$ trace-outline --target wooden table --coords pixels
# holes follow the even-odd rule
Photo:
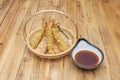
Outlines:
[[[0,9],[0,59],[0,80],[120,80],[120,1],[118,0],[47,0],[7,0],[7,2],[3,5],[5,6]],[[26,16],[30,14],[33,14],[38,11],[42,10],[45,9],[56,9],[64,12],[70,16],[76,22],[78,30],[78,33],[79,37],[83,37],[87,39],[92,43],[96,45],[100,48],[101,48],[104,53],[105,58],[100,68],[93,70],[83,70],[75,66],[72,62],[69,55],[66,56],[59,59],[53,60],[42,59],[34,55],[30,52],[26,46],[26,44],[23,35],[23,30],[24,26],[23,25],[24,21],[23,21]]]

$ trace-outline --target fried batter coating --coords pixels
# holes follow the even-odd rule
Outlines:
[[[30,43],[30,44],[33,49],[37,48],[37,47],[42,39],[44,35],[46,27],[46,25],[48,24],[44,23],[42,29],[41,27],[41,31],[38,32],[38,33],[34,35],[34,37]]]
[[[59,32],[58,28],[57,28],[54,20],[52,20],[53,23],[52,28],[52,32],[55,39],[59,48],[61,51],[65,51],[67,48],[67,47],[64,42],[63,42],[59,33]]]
[[[46,33],[47,43],[48,53],[53,54],[55,53],[54,48],[54,40],[51,27],[52,25],[49,21],[47,24]]]

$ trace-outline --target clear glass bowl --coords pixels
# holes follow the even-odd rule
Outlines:
[[[44,10],[40,11],[36,13],[31,16],[28,16],[28,17],[25,23],[24,32],[25,35],[24,36],[28,47],[31,52],[32,50],[33,54],[34,54],[42,58],[54,59],[57,58],[61,57],[68,54],[69,52],[74,46],[76,42],[77,38],[77,29],[76,25],[72,19],[67,15],[63,12],[56,10]],[[59,52],[55,54],[49,54],[49,53],[47,54],[44,52],[39,51],[41,50],[34,49],[31,47],[29,43],[30,43],[32,37],[34,37],[34,33],[35,34],[40,31],[40,30],[42,26],[41,26],[43,21],[47,18],[49,17],[54,18],[56,23],[58,23],[60,26],[63,32],[66,33],[67,37],[66,38],[68,39],[65,39],[69,42],[71,42],[71,46],[66,50],[62,52]],[[44,47],[44,44],[43,45]]]

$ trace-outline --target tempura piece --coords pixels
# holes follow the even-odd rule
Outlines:
[[[46,37],[43,37],[38,46],[35,50],[40,54],[45,53],[46,53],[47,49],[47,45],[46,41],[47,43]]]
[[[67,48],[66,44],[62,41],[61,36],[60,36],[58,28],[57,28],[54,20],[52,20],[53,23],[52,28],[52,32],[55,39],[59,48],[61,51],[65,51]]]
[[[32,40],[30,44],[33,49],[37,48],[37,47],[42,39],[44,35],[46,27],[47,24],[45,22],[40,30],[42,31],[40,31],[36,34],[35,34],[33,39]]]
[[[54,48],[54,40],[51,28],[52,25],[49,21],[47,24],[46,33],[47,43],[48,53],[53,54],[55,53]]]

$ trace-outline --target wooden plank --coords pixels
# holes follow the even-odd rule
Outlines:
[[[96,5],[96,7],[94,7],[96,11],[95,10],[96,15],[96,19],[99,26],[99,30],[100,30],[103,43],[103,44],[105,48],[106,53],[108,62],[109,64],[111,76],[111,79],[114,79],[119,80],[119,77],[114,77],[119,75],[118,74],[120,73],[120,71],[118,70],[119,68],[119,58],[117,58],[119,51],[118,47],[115,40],[114,41],[115,37],[115,35],[114,37],[112,31],[111,33],[112,30],[110,28],[111,24],[110,26],[109,22],[106,17],[106,14],[103,13],[110,10],[111,13],[112,9],[111,11],[111,5],[110,7],[109,2],[104,2],[106,3],[102,2],[103,7],[103,9],[101,5]],[[114,75],[111,74],[114,73]],[[108,12],[107,15],[109,14]],[[98,10],[99,8],[99,12]],[[101,9],[101,13],[100,11]],[[118,65],[115,65],[116,64]]]
[[[94,17],[92,10],[92,8],[90,4],[88,4],[92,2],[88,1],[81,1],[77,0],[77,6],[76,4],[77,8],[77,21],[78,31],[79,37],[83,37],[89,39],[90,42],[94,42],[92,38],[93,37],[89,38],[92,34],[91,32],[95,31],[94,30],[94,26],[95,28],[96,24],[94,25],[91,23],[95,22]],[[96,71],[88,71],[82,70],[80,69],[77,74],[78,74],[77,79],[78,80],[83,79],[87,80],[91,80],[96,79],[93,77],[97,75],[98,74],[94,73]],[[91,16],[91,20],[90,18]],[[82,76],[79,76],[80,75]]]
[[[17,45],[21,45],[22,46],[18,49],[21,51],[17,51],[18,55],[16,55],[16,58],[14,58],[13,66],[11,68],[10,75],[9,73],[8,80],[16,80],[16,77],[14,77],[18,75],[17,74],[19,70],[20,68],[21,70],[20,66],[25,63],[21,63],[23,62],[27,62],[27,58],[29,60],[28,58],[30,57],[26,57],[26,52],[28,52],[28,50],[26,48],[26,43],[25,42],[23,33],[24,25],[25,22],[24,21],[25,16],[26,16],[28,11],[28,7],[29,7],[31,2],[27,1],[23,2],[25,1],[20,1],[24,3],[23,4],[20,9],[19,8],[17,15],[18,13],[18,17],[16,18],[17,22],[19,22],[19,28],[16,34],[17,34],[17,36],[16,40],[19,40],[21,42],[17,43]],[[16,26],[18,26],[18,23],[17,24]],[[27,63],[28,65],[30,64],[28,63]],[[32,62],[31,59],[30,61]]]
[[[3,3],[1,4],[0,13],[0,25],[2,23],[5,17],[8,12],[14,1],[15,0],[4,0],[0,3]]]
[[[9,30],[11,32],[8,32],[8,36],[5,37],[7,37],[6,40],[3,41],[7,43],[5,43],[3,44],[1,49],[0,52],[5,54],[0,54],[1,59],[0,57],[1,60],[0,61],[2,62],[1,66],[4,66],[2,65],[4,62],[4,59],[5,61],[9,52],[9,49],[10,49],[12,45],[16,36],[11,35],[13,36],[9,35],[12,34],[12,31],[11,30],[15,27],[10,27]],[[12,37],[12,39],[10,40],[13,40],[13,42],[8,39],[10,38],[8,37]],[[0,29],[0,31],[5,32],[3,31],[2,30],[5,30],[3,29],[1,30]],[[3,27],[6,27],[7,25],[5,22],[6,26]],[[14,34],[15,31],[13,31],[13,34]],[[8,45],[10,46],[6,46],[8,47],[5,46]],[[7,49],[8,49],[8,50],[4,50]],[[15,2],[14,4],[16,4]],[[0,35],[2,35],[1,33]],[[12,44],[10,45],[8,44]],[[3,61],[1,61],[2,59]],[[0,69],[1,71],[1,67]],[[8,20],[9,20],[9,19],[8,18]],[[15,30],[16,30],[16,29],[15,28]],[[14,38],[13,39],[13,37],[14,37]],[[7,41],[8,41],[9,42],[7,42]]]
[[[83,0],[76,0],[76,8],[77,12],[76,16],[77,20],[76,19],[77,23],[76,21],[77,25],[77,30],[80,30],[78,31],[78,35],[79,39],[81,37],[87,38],[87,32],[86,34],[87,30],[86,26],[87,27],[85,20],[86,15],[85,14],[85,1]]]
[[[2,5],[1,3],[0,14],[0,26],[4,20],[5,17],[10,8],[13,3],[14,0],[9,0],[11,1],[1,1]],[[2,35],[0,35],[0,44],[2,44],[2,37],[1,39]],[[3,28],[1,27],[0,27],[1,30]]]
[[[23,57],[23,61],[22,59],[20,66],[19,64],[19,69],[17,75],[16,74],[16,79],[14,80],[25,80],[23,79],[28,80],[30,79],[32,75],[32,72],[33,68],[32,70],[34,63],[35,65],[34,59],[34,55],[27,49],[29,48],[26,48],[25,55]],[[30,7],[27,6],[28,9],[26,17],[27,17],[35,13],[37,10],[39,3],[39,1],[28,1],[24,3],[31,3],[28,5],[33,5]],[[28,30],[29,32],[31,28],[32,27],[27,28]],[[23,6],[27,5],[29,4],[26,4]],[[31,26],[33,24],[29,25]]]
[[[53,80],[57,80],[55,79],[60,80],[61,80],[62,76],[63,66],[63,58],[60,59],[50,60],[50,65],[49,72],[48,79]],[[50,8],[55,10],[57,5],[58,7],[59,5],[59,0],[53,1],[51,0],[48,4],[52,7]],[[60,7],[61,7],[61,6],[60,5]],[[55,15],[55,17],[56,17],[56,16]],[[43,78],[44,80],[44,77]]]
[[[51,64],[52,64],[50,60],[44,59],[37,59],[39,58],[35,56],[34,59],[34,63],[31,76],[30,79],[33,80],[50,80],[51,79],[50,74],[50,68]],[[53,3],[57,1],[54,1],[54,2],[50,0],[50,1],[41,0],[40,2],[39,0],[39,5],[37,9],[37,13],[38,12],[42,10],[51,8],[51,9],[55,8],[51,5],[55,4]],[[34,25],[32,28],[32,30],[36,28],[36,27],[40,27],[40,25],[37,25],[40,23],[34,22],[33,26]],[[36,74],[33,74],[34,73]]]
[[[4,43],[4,39],[7,34],[8,31],[10,27],[9,27],[13,19],[15,14],[16,14],[17,10],[18,9],[20,4],[17,4],[18,0],[14,2],[13,5],[9,10],[9,11],[3,20],[1,24],[0,31],[0,40],[3,44]]]
[[[120,35],[119,37],[120,32],[119,31],[119,27],[120,23],[119,22],[120,16],[120,12],[119,8],[120,6],[119,5],[120,1],[118,2],[119,1],[114,1],[109,4],[111,7],[111,10],[114,12],[111,12],[111,14],[109,14],[107,13],[111,11],[110,10],[110,9],[106,10],[105,13],[106,14],[107,14],[109,15],[106,15],[107,20],[108,19],[110,26],[109,27],[113,35],[117,45],[118,44],[120,44],[119,39],[120,41]],[[119,45],[117,46],[120,47]]]
[[[11,35],[13,36],[9,37],[13,39],[10,39],[9,44],[7,44],[8,48],[6,48],[7,50],[2,51],[4,52],[4,56],[3,54],[2,57],[1,63],[2,63],[0,67],[2,68],[1,72],[0,73],[1,74],[0,77],[0,78],[4,80],[8,79],[11,80],[15,80],[15,76],[17,72],[18,68],[19,70],[19,65],[21,61],[22,57],[24,53],[22,52],[24,52],[25,44],[23,44],[24,40],[23,35],[21,38],[21,33],[23,33],[23,28],[20,30],[22,31],[19,36],[17,35],[16,35],[20,28],[19,27],[21,26],[22,18],[24,18],[24,15],[23,15],[25,12],[25,10],[20,11],[22,12],[17,13],[17,15],[18,13],[17,18],[14,19],[12,24],[11,25],[13,28],[14,25],[14,30],[12,29],[12,33],[11,32],[7,32],[13,34]],[[23,2],[23,1],[21,2],[17,2],[20,4],[24,3]],[[19,45],[19,46],[16,45],[20,44]],[[4,75],[5,73],[5,77]],[[22,42],[19,42],[20,41]],[[15,50],[12,50],[13,49]]]
[[[94,71],[95,70],[91,71],[91,75],[92,74],[90,78],[88,78],[89,74],[87,75],[86,75],[89,80],[92,79],[90,80],[96,79],[94,80],[99,80],[104,79],[102,80],[111,79],[110,75],[109,71],[110,73],[109,68],[109,66],[106,55],[105,48],[103,45],[103,44],[100,31],[99,32],[99,27],[97,23],[96,16],[94,16],[98,14],[94,13],[94,7],[97,7],[95,6],[94,6],[91,4],[95,2],[94,0],[89,0],[85,2],[87,4],[85,6],[86,10],[85,8],[86,12],[85,10],[86,14],[85,12],[86,16],[85,19],[86,23],[87,27],[86,25],[87,29],[87,36],[89,41],[93,44],[97,46],[101,49],[102,49],[103,52],[105,57],[103,64],[102,63],[101,68],[98,69]],[[101,74],[103,73],[102,72],[106,74],[105,76]],[[96,5],[101,4],[100,3],[99,1],[98,4],[96,3]],[[103,10],[99,9],[100,12]],[[94,77],[95,74],[96,77]],[[102,16],[102,13],[101,14]]]
[[[89,11],[86,11],[90,9],[91,11],[91,8],[87,9],[89,7],[88,4],[91,3],[84,0],[76,0],[76,8],[77,12],[76,16],[77,20],[77,29],[78,27],[77,31],[78,29],[78,34],[79,38],[83,37],[87,39],[88,39],[88,34],[90,33],[87,32],[88,28],[91,28],[87,26],[90,24],[88,22],[87,13],[89,13]],[[78,68],[77,73],[77,79],[75,80],[83,80],[81,79],[86,80],[92,80],[94,75],[95,75],[94,72],[90,71],[83,70]]]
[[[70,56],[71,55],[66,55],[68,56],[65,56],[63,63],[63,73],[62,71],[63,80],[76,80],[77,78],[77,74],[78,68],[73,64],[71,59]],[[71,17],[71,18],[74,22],[75,24],[76,22],[76,0],[68,1],[70,0],[64,1],[66,0],[61,0],[61,7],[65,14]],[[73,30],[76,28],[71,28],[75,26],[71,25],[65,20],[66,26],[68,29]],[[67,77],[70,76],[72,77]]]

